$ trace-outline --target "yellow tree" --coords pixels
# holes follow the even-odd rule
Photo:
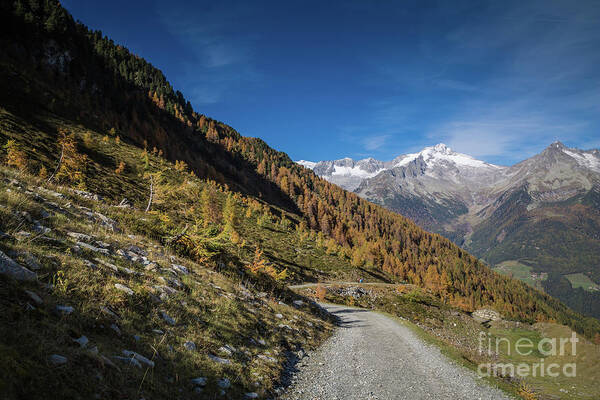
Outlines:
[[[27,168],[27,158],[26,154],[15,141],[11,139],[12,140],[8,140],[4,147],[7,151],[6,164],[9,166],[14,167],[22,171]]]
[[[209,184],[204,187],[201,193],[200,197],[202,218],[203,218],[203,224],[205,228],[212,224],[218,224],[221,220],[221,212],[216,196],[215,190],[213,186]]]
[[[87,156],[79,153],[77,147],[77,143],[74,134],[68,135],[64,132],[59,142],[62,148],[62,159],[56,177],[59,180],[77,184],[81,187],[85,187],[85,173],[88,161]]]

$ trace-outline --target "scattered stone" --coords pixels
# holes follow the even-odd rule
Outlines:
[[[274,358],[263,354],[259,354],[261,355],[258,355],[258,358],[262,360],[274,363],[278,361]]]
[[[222,389],[227,389],[231,387],[231,385],[230,380],[226,378],[223,378],[218,380],[217,385]]]
[[[0,250],[0,274],[7,276],[19,281],[29,281],[37,279],[37,274],[34,272],[22,266],[9,257],[4,253]]]
[[[227,355],[231,355],[233,354],[232,350],[227,347],[223,346],[218,349],[219,353],[220,352]]]
[[[80,241],[76,242],[76,245],[87,250],[100,253],[105,255],[109,255],[110,253],[108,249],[100,248],[94,246]]]
[[[196,386],[206,386],[207,382],[207,378],[205,377],[196,377],[198,378],[191,379],[191,383]]]
[[[31,254],[29,253],[25,253],[24,256],[24,261],[31,270],[36,271],[40,270],[42,268],[37,258]]]
[[[260,345],[265,346],[266,346],[266,343],[264,339],[260,339],[257,341]]]
[[[95,270],[98,268],[97,265],[90,261],[86,259],[82,259],[82,262],[89,268]]]
[[[57,366],[66,364],[68,360],[66,357],[56,354],[51,354],[48,359],[51,364]]]
[[[158,271],[160,269],[159,265],[153,262],[151,262],[147,264],[145,268],[146,271]]]
[[[194,342],[192,341],[186,341],[184,344],[184,348],[187,350],[192,351],[196,350],[196,346]]]
[[[92,240],[92,237],[86,234],[74,232],[67,232],[67,236],[68,236],[77,240],[78,241],[84,241],[88,242]]]
[[[131,245],[123,250],[133,253],[140,256],[148,256],[148,255],[147,251],[143,249],[138,246],[134,245]]]
[[[274,315],[276,317],[274,318],[281,319],[283,318],[283,315],[279,313],[278,313]]]
[[[119,283],[117,283],[114,285],[116,289],[117,289],[124,292],[129,295],[133,295],[134,293],[134,291],[128,287]]]
[[[111,245],[108,243],[101,241],[95,241],[94,244],[98,247],[106,249],[109,249]]]
[[[188,275],[189,273],[188,269],[184,266],[179,264],[172,264],[172,267],[175,271],[184,275]]]
[[[85,336],[81,336],[81,337],[77,339],[73,339],[73,341],[79,344],[81,348],[85,348],[89,342],[89,339]]]
[[[298,308],[302,307],[304,304],[305,303],[301,300],[295,300],[294,302],[293,300],[293,305]]]
[[[155,334],[160,335],[164,335],[164,331],[163,331],[159,329],[154,329],[151,331]]]
[[[116,356],[111,357],[113,358],[133,366],[137,367],[141,369],[142,367],[141,363],[139,361],[132,357],[126,357]]]
[[[74,312],[74,308],[72,306],[58,305],[57,305],[55,309],[59,314],[64,315],[64,316],[69,315]]]
[[[38,305],[44,304],[43,303],[43,301],[39,295],[38,295],[34,292],[27,290],[26,289],[26,293],[30,298],[32,300]]]
[[[255,392],[247,392],[249,393],[245,393],[244,397],[247,399],[256,399],[260,396]]]
[[[208,357],[215,362],[222,364],[231,364],[231,361],[228,359],[226,359],[210,354],[209,353]]]
[[[151,360],[135,352],[127,350],[123,350],[122,353],[124,355],[135,359],[141,363],[148,366],[149,367],[153,368],[156,364]]]
[[[42,235],[49,233],[51,230],[51,229],[40,224],[39,221],[35,220],[32,227],[33,231],[39,234],[43,234]]]
[[[117,313],[108,307],[104,306],[102,308],[101,306],[101,311],[105,314],[116,319],[118,319],[120,318]]]
[[[283,329],[285,329],[292,330],[292,329],[289,325],[285,324],[280,324],[279,323],[278,328]]]
[[[95,211],[94,215],[98,221],[99,220],[100,225],[114,232],[120,232],[117,222],[106,216],[100,213],[96,212]]]
[[[176,325],[176,321],[165,312],[167,311],[161,310],[160,312],[161,316],[166,323],[172,326]]]
[[[102,355],[100,355],[100,359],[102,360],[104,364],[116,369],[118,369],[118,367],[108,358]],[[129,361],[129,359],[126,360]],[[120,356],[119,358],[121,358]],[[97,351],[97,348],[96,349]]]

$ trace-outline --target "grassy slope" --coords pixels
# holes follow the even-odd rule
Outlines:
[[[231,380],[232,388],[227,391],[229,398],[237,398],[246,392],[270,393],[281,374],[285,351],[314,346],[328,335],[332,325],[306,306],[301,310],[288,306],[296,296],[285,290],[283,285],[263,276],[254,276],[246,267],[253,259],[256,245],[263,249],[265,257],[279,272],[287,268],[290,282],[323,279],[374,279],[367,271],[361,272],[350,267],[349,261],[327,252],[314,232],[299,233],[279,221],[284,211],[265,205],[249,211],[248,199],[237,199],[241,222],[238,228],[245,245],[231,243],[219,227],[203,230],[191,216],[199,213],[185,209],[198,206],[197,192],[207,183],[174,168],[161,158],[149,155],[149,166],[144,166],[140,149],[111,138],[105,143],[103,133],[49,117],[24,121],[1,109],[2,141],[16,137],[28,153],[30,172],[36,172],[42,164],[51,170],[57,156],[45,150],[52,137],[46,132],[64,127],[77,135],[81,152],[89,156],[87,190],[105,195],[105,201],[94,201],[74,194],[68,186],[47,185],[41,180],[3,167],[0,171],[0,230],[11,236],[0,244],[0,249],[25,265],[29,253],[39,260],[38,282],[19,283],[0,276],[0,391],[9,398],[90,398],[97,394],[102,398],[170,397],[174,393],[190,394],[194,389],[189,379],[201,376],[209,378],[204,393],[209,398],[219,392],[217,380],[225,377]],[[190,234],[204,236],[218,254],[203,260],[189,255],[176,246],[165,246],[166,238],[182,231],[185,224],[193,225]],[[67,232],[84,233],[110,245],[111,253],[103,256],[84,249],[79,252]],[[128,261],[117,255],[116,250],[136,245],[149,252],[148,258],[161,266],[157,271],[147,270],[140,263]],[[125,350],[132,350],[156,361],[156,367],[137,369],[111,358]],[[161,171],[164,186],[157,189],[153,212],[144,213],[148,192],[148,180],[143,173]],[[86,217],[86,207],[114,219],[121,232],[113,232]],[[22,211],[52,230],[46,236],[57,240],[37,239]],[[157,303],[157,285],[174,285],[177,292]],[[51,354],[65,355],[69,361],[65,366],[53,367],[47,361]],[[191,275],[177,275],[168,270],[172,262],[183,264],[191,271]],[[70,315],[62,317],[55,312],[55,305],[70,305],[76,310]],[[91,343],[83,350],[71,340],[84,334]],[[231,359],[230,365],[218,364],[207,357],[212,354]],[[124,196],[134,204],[134,209],[114,208]],[[30,290],[41,296],[44,304],[36,305],[24,290]],[[228,344],[239,350],[229,357],[217,349]],[[171,327],[161,317],[160,310],[164,310],[178,322]],[[114,288],[117,282],[135,291],[131,296]],[[197,351],[186,351],[182,345],[191,340],[197,345]],[[120,161],[126,162],[125,171],[118,176],[114,170]],[[101,312],[103,306],[113,309],[118,317]],[[222,205],[227,192],[217,191],[218,200]],[[116,273],[101,261],[116,265],[120,270]],[[140,275],[126,275],[122,267],[135,271]],[[273,357],[277,362],[260,359],[258,355]],[[181,288],[169,282],[174,279],[181,281]],[[112,323],[119,326],[120,336],[111,327]],[[93,262],[96,269],[88,267],[85,260]],[[263,220],[261,227],[255,223],[260,216]],[[115,369],[102,356],[116,363]],[[88,350],[94,347],[98,348],[98,355]],[[260,338],[267,342],[264,346],[257,343]],[[24,237],[21,231],[29,232],[32,236]],[[153,333],[154,329],[162,330],[164,334]]]

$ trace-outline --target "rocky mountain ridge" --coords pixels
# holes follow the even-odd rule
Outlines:
[[[599,259],[596,250],[600,248],[599,233],[600,151],[570,148],[559,142],[554,142],[540,153],[512,166],[493,165],[453,151],[443,144],[425,148],[421,152],[402,155],[389,162],[373,160],[371,164],[379,163],[381,170],[370,172],[362,167],[361,161],[343,159],[344,165],[352,165],[354,169],[338,169],[339,160],[315,163],[313,170],[324,178],[358,194],[367,199],[410,218],[426,229],[442,234],[493,265],[509,261],[519,261],[535,272],[554,272],[564,276],[576,273],[585,273],[595,282],[600,282]],[[558,238],[563,238],[568,245],[562,246],[560,254],[556,251]]]

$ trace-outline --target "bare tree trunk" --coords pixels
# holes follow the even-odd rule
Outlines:
[[[48,178],[47,183],[50,183],[54,178],[56,174],[59,170],[62,164],[63,159],[64,155],[64,143],[61,150],[61,153],[58,164],[56,168],[50,177]]]
[[[154,194],[153,187],[153,177],[154,176],[150,175],[150,194],[149,199],[145,212],[149,212],[152,204]]]

